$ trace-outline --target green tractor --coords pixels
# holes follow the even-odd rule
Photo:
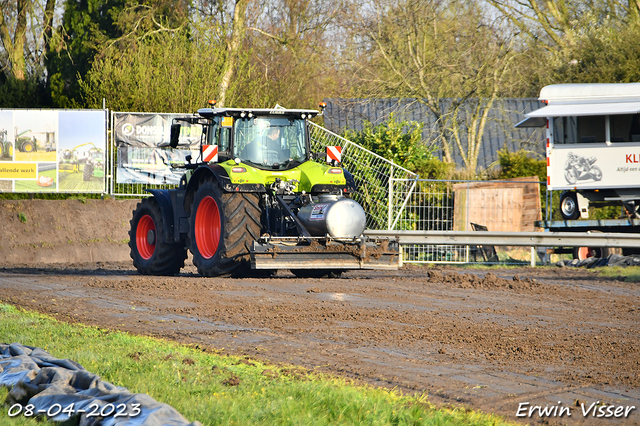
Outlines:
[[[94,148],[90,148],[84,158],[80,159],[80,162],[84,163],[83,172],[83,181],[90,181],[92,177],[104,178],[104,151],[94,146]]]
[[[37,141],[31,130],[27,130],[20,133],[18,133],[18,126],[15,129],[15,137],[16,149],[20,152],[27,152],[25,153],[37,152]],[[26,136],[27,134],[31,134],[31,136]]]
[[[196,115],[175,119],[171,129],[171,147],[178,147],[182,122],[203,126],[199,158],[194,162],[188,155],[184,166],[185,172],[177,189],[148,189],[152,196],[141,201],[132,215],[129,244],[134,265],[141,274],[156,275],[173,275],[180,271],[190,249],[199,274],[209,276],[246,274],[269,275],[279,269],[289,269],[298,277],[340,276],[343,271],[353,269],[398,269],[400,258],[398,242],[394,240],[369,239],[363,235],[366,223],[365,210],[350,196],[357,190],[353,177],[337,164],[324,164],[312,161],[325,153],[311,153],[308,119],[320,114],[319,110],[216,108],[213,103],[211,108],[199,109]]]
[[[90,181],[92,177],[104,178],[104,150],[95,146],[96,145],[91,142],[78,145],[71,149],[60,150],[58,154],[59,164],[58,168],[59,172],[79,173],[81,164],[82,166],[83,181]],[[93,147],[86,150],[82,151],[79,149],[89,145]]]
[[[7,130],[2,129],[4,130],[0,130],[0,158],[6,158],[13,159],[13,145],[8,139],[8,135]]]

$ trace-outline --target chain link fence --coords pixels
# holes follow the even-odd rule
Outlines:
[[[540,188],[546,184],[526,177],[512,180],[493,181],[445,180],[428,180],[424,179],[405,181],[393,180],[396,199],[403,200],[404,206],[400,209],[396,225],[390,229],[420,231],[514,231],[534,231],[536,222],[542,218],[542,210],[540,203]],[[403,245],[403,261],[411,263],[447,263],[498,262],[498,256],[494,247],[486,246],[415,244],[417,245]],[[411,191],[404,190],[409,182],[412,186]]]

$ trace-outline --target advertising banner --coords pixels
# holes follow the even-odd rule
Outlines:
[[[548,188],[552,190],[588,189],[638,187],[640,183],[640,143],[613,143],[609,145],[602,143],[591,146],[579,145],[556,145],[550,150],[548,171],[549,181]]]
[[[114,125],[113,129],[117,155],[116,183],[137,184],[165,184],[178,185],[185,169],[173,169],[171,164],[185,164],[187,155],[191,155],[195,159],[199,154],[199,149],[202,132],[202,126],[180,122],[181,126],[180,144],[177,149],[170,148],[170,130],[173,119],[177,117],[184,117],[184,114],[136,113],[114,113],[113,118]]]
[[[106,110],[10,110],[0,109],[0,192],[42,192],[105,193]]]

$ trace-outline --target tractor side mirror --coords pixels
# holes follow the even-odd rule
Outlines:
[[[171,125],[170,138],[170,147],[173,148],[177,148],[179,141],[179,137],[181,129],[181,125],[179,124],[173,124]]]

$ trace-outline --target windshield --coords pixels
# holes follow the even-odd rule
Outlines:
[[[305,126],[304,120],[282,117],[255,117],[236,120],[234,131],[234,158],[239,158],[244,162],[250,163],[262,168],[275,169],[285,169],[306,161]]]

